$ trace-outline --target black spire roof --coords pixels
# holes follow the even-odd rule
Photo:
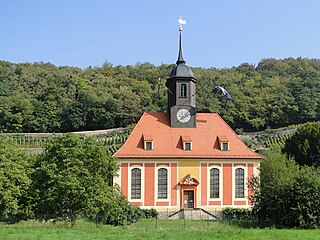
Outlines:
[[[185,64],[186,62],[183,57],[182,44],[182,28],[180,28],[179,31],[180,35],[179,44],[179,49],[178,58],[176,62],[177,66],[171,71],[170,78],[180,77],[181,78],[193,78],[195,81],[194,76],[192,70],[186,65]]]
[[[179,30],[180,35],[179,44],[179,49],[178,60],[176,62],[177,66],[178,65],[182,63],[183,64],[187,63],[186,62],[183,57],[182,44],[182,32],[183,31]]]

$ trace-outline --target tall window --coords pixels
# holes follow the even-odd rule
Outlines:
[[[219,169],[215,168],[212,168],[210,171],[210,198],[219,198]]]
[[[187,98],[187,84],[183,83],[181,84],[180,85],[180,93],[179,97],[185,98],[186,96]]]
[[[141,197],[141,170],[139,168],[135,168],[131,170],[131,199],[140,199]]]
[[[166,199],[167,197],[167,188],[168,184],[167,171],[168,173],[167,169],[163,168],[160,168],[158,171],[158,198],[161,199]]]
[[[237,168],[235,171],[235,197],[238,198],[244,198],[244,170],[240,168]]]

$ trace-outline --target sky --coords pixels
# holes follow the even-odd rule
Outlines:
[[[0,60],[17,63],[28,62],[50,62],[57,66],[73,66],[83,68],[91,66],[101,66],[106,60],[114,65],[133,65],[139,63],[149,62],[155,65],[176,63],[178,51],[179,29],[178,19],[180,15],[188,22],[183,27],[183,48],[184,56],[188,66],[207,68],[227,68],[245,63],[257,65],[262,58],[273,58],[280,59],[292,57],[320,58],[320,1],[316,0],[112,0],[9,0],[1,0],[0,9]]]

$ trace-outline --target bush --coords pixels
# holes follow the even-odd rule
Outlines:
[[[225,208],[222,210],[222,214],[223,220],[249,220],[253,218],[252,210],[247,208]]]
[[[152,208],[150,209],[143,209],[144,215],[145,213],[145,218],[156,218],[158,215],[158,211],[157,213],[156,209]]]

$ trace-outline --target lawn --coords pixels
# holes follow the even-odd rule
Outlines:
[[[22,222],[12,225],[0,224],[0,240],[32,240],[36,239],[43,240],[56,240],[60,239],[67,240],[110,239],[114,240],[119,239],[129,239],[131,240],[142,239],[222,239],[226,240],[233,239],[266,239],[279,240],[306,239],[310,240],[315,239],[320,239],[320,229],[311,230],[285,229],[272,229],[268,228],[262,229],[258,229],[242,228],[217,221],[194,221],[172,220],[154,220],[150,219],[125,227],[115,227],[103,225],[97,225],[80,219],[72,229],[69,223],[42,223],[30,221],[28,222]]]

